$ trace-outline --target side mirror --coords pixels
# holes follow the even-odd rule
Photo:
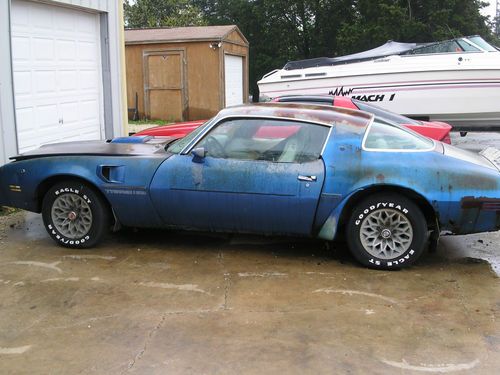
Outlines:
[[[199,147],[192,150],[191,153],[193,156],[193,157],[192,161],[198,163],[203,163],[203,161],[206,155],[206,151],[204,147]]]

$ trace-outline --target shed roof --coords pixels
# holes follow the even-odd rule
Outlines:
[[[170,42],[197,41],[223,41],[232,32],[236,30],[246,44],[248,44],[248,42],[236,25],[223,25],[219,26],[197,26],[185,27],[163,28],[128,29],[125,30],[125,44],[132,44],[155,43]]]

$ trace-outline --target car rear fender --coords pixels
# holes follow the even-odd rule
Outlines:
[[[430,202],[420,194],[415,191],[402,186],[385,184],[372,184],[357,189],[343,198],[339,204],[333,209],[328,217],[321,226],[316,237],[327,240],[333,240],[336,238],[344,224],[349,217],[350,213],[356,204],[367,196],[382,192],[391,192],[402,195],[410,199],[420,207],[425,217],[430,230],[434,230],[439,229],[437,222],[438,214]]]

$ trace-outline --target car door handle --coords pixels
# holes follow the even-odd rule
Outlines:
[[[310,176],[299,175],[298,177],[297,177],[299,181],[303,181],[312,182],[317,180],[317,176],[312,175]]]

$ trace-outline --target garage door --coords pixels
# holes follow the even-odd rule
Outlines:
[[[243,57],[230,55],[225,55],[224,61],[225,67],[225,107],[231,106],[238,105],[243,103]]]
[[[96,14],[46,4],[27,1],[13,0],[11,17],[12,27],[12,51],[19,152],[24,152],[44,144],[65,141],[102,139],[103,135],[102,104],[102,77],[101,72],[99,19]]]

